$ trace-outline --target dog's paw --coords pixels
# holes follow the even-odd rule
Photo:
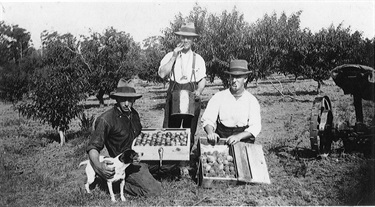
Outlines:
[[[121,201],[126,201],[126,200],[125,196],[121,196]]]

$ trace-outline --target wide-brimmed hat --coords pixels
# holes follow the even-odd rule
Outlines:
[[[187,23],[181,26],[180,30],[177,32],[175,32],[175,34],[183,36],[199,37],[197,36],[199,36],[196,32],[195,28],[194,23],[190,22],[188,23]]]
[[[225,73],[233,75],[245,75],[250,73],[252,72],[248,70],[248,64],[246,60],[233,60],[230,62],[230,66],[229,71],[225,71]]]
[[[114,99],[119,98],[125,97],[130,98],[135,98],[137,99],[142,97],[142,95],[136,93],[136,91],[134,88],[127,85],[126,80],[121,78],[118,83],[117,87],[114,91],[110,93],[110,97]]]

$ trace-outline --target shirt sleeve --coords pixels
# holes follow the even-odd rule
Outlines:
[[[220,103],[219,98],[217,94],[215,94],[208,102],[207,106],[201,118],[201,120],[203,128],[208,125],[209,125],[213,127],[215,132],[217,126],[216,122],[218,118],[220,105],[219,105]]]
[[[91,133],[91,137],[86,149],[87,153],[88,152],[92,149],[96,149],[99,153],[104,147],[105,141],[105,136],[106,138],[109,132],[109,126],[107,122],[106,122],[104,118],[99,117],[95,122],[95,126],[93,132]]]
[[[196,77],[197,81],[201,80],[201,79],[206,77],[206,67],[204,59],[198,54],[196,54],[196,64],[195,69]]]
[[[160,71],[161,66],[165,65],[167,62],[168,64],[168,62],[171,58],[173,54],[173,52],[170,52],[166,54],[160,62],[159,69],[158,70]]]
[[[249,127],[244,130],[248,132],[249,132],[255,137],[257,137],[261,130],[261,121],[260,106],[258,100],[253,96],[252,95],[251,99],[249,107],[250,107],[249,114],[248,123]]]

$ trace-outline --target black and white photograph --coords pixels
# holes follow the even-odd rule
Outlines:
[[[0,1],[0,206],[16,207],[21,206],[375,206],[375,0],[175,0],[119,0],[112,1]]]

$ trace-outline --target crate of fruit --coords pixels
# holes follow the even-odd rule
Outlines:
[[[219,142],[214,145],[209,144],[205,138],[200,138],[198,141],[198,152],[200,156],[197,176],[198,174],[198,185],[204,188],[209,188],[213,187],[213,183],[222,183],[237,184],[237,167],[236,167],[232,149],[228,147],[228,145],[224,144],[225,139],[220,139]]]
[[[146,129],[143,129],[139,136],[135,138],[132,145],[132,149],[139,153],[143,153],[142,160],[149,161],[161,160],[180,161],[189,160],[190,156],[190,129],[186,128],[163,128],[159,129],[150,128]]]
[[[261,145],[240,142],[230,147],[224,143],[226,139],[220,139],[219,142],[214,145],[209,144],[206,138],[200,138],[198,141],[199,164],[198,171],[198,184],[204,188],[212,188],[214,183],[218,183],[223,182],[231,184],[246,183],[270,183],[270,181],[266,164]]]

